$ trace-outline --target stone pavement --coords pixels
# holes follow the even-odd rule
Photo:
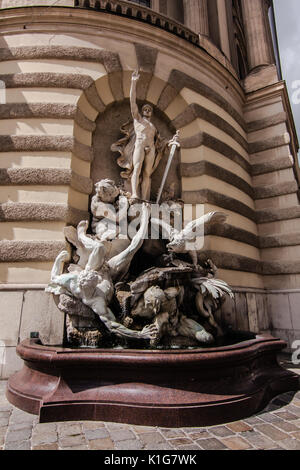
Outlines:
[[[172,429],[134,426],[100,422],[67,422],[61,423],[39,424],[37,417],[21,411],[9,404],[5,397],[6,381],[0,381],[0,450],[152,450],[274,450],[300,450],[300,392],[294,392],[286,393],[275,398],[262,413],[248,419],[212,427]]]

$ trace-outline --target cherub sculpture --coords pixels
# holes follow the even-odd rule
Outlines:
[[[116,318],[109,306],[113,296],[114,290],[114,281],[117,281],[127,274],[129,268],[133,257],[141,247],[147,231],[150,212],[150,205],[144,204],[142,210],[142,215],[139,230],[133,239],[129,247],[118,255],[106,262],[102,243],[88,236],[84,230],[80,232],[80,241],[89,253],[88,261],[84,269],[78,272],[74,271],[70,273],[60,274],[61,270],[62,264],[69,259],[69,253],[66,251],[61,252],[57,257],[51,273],[51,282],[46,291],[58,295],[63,294],[67,294],[79,300],[85,305],[91,308],[93,312],[97,315],[111,333],[121,337],[143,339],[151,339],[156,336],[157,332],[155,325],[146,326],[142,331],[134,331],[130,330],[123,325],[117,322]]]
[[[117,229],[115,217],[114,218],[115,213],[114,209],[117,209],[117,204],[116,202],[120,194],[120,189],[115,185],[114,181],[107,179],[99,181],[95,185],[96,194],[93,197],[91,203],[91,211],[93,216],[92,223],[92,230],[101,241],[115,239],[117,236]],[[111,214],[107,213],[111,204],[114,213]]]

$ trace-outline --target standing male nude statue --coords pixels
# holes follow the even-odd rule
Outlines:
[[[136,100],[136,91],[137,83],[140,77],[139,72],[135,71],[132,76],[130,95],[130,99],[131,111],[134,122],[134,129],[136,138],[133,155],[133,171],[131,180],[132,192],[132,199],[140,199],[148,201],[150,200],[151,185],[151,177],[155,169],[156,152],[155,139],[157,131],[151,120],[153,109],[150,105],[145,104],[142,109],[142,116],[139,112]],[[142,180],[140,186],[140,179]]]
[[[126,191],[130,192],[132,200],[140,200],[149,202],[151,197],[151,177],[158,167],[170,142],[160,136],[159,132],[151,121],[153,110],[152,106],[148,104],[144,104],[140,114],[137,103],[137,85],[140,75],[138,71],[132,73],[130,96],[130,101],[131,115],[132,119],[123,124],[120,129],[124,136],[111,146],[111,150],[120,154],[117,160],[117,164],[122,168],[121,176],[125,181]]]

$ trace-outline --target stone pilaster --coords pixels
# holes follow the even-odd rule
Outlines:
[[[183,22],[183,15],[182,4],[180,1],[176,0],[172,0],[168,2],[168,16],[171,18],[175,19],[176,21]]]
[[[271,55],[269,42],[270,38],[267,30],[265,2],[267,0],[242,0],[243,16],[247,43],[249,67],[251,71],[257,67],[269,65],[273,63]]]
[[[207,0],[184,0],[184,6],[185,22],[186,26],[195,32],[204,35],[209,36],[209,30],[208,11]]]
[[[159,2],[160,4],[159,0],[152,0],[152,1],[151,5],[153,10],[157,12],[160,12],[160,7]]]

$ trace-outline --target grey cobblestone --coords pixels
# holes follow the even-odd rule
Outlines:
[[[99,429],[90,429],[85,431],[85,435],[88,440],[93,440],[105,438],[110,437],[109,434],[109,433],[105,428],[101,428]]]
[[[49,444],[56,443],[58,438],[57,433],[55,432],[42,432],[44,433],[37,432],[39,433],[34,432],[32,436],[32,442],[34,446],[45,444]]]
[[[226,437],[234,435],[234,432],[233,432],[225,426],[217,426],[219,427],[214,427],[208,428],[210,433],[211,433],[215,436],[220,437]]]
[[[4,449],[7,450],[30,450],[31,448],[31,444],[29,440],[25,440],[27,441],[13,442],[6,442]]]
[[[199,444],[203,450],[222,450],[226,449],[226,447],[222,442],[215,438],[210,438],[208,439],[199,440],[198,442],[198,446]]]
[[[142,450],[143,448],[142,443],[137,439],[132,439],[128,440],[125,440],[117,442],[116,441],[115,448],[117,450]]]
[[[65,436],[60,439],[59,438],[59,443],[62,448],[66,448],[73,447],[81,446],[86,444],[86,440],[84,436],[82,435],[76,435],[74,436]]]
[[[277,397],[269,404],[263,412],[249,418],[234,422],[216,426],[212,426],[175,429],[101,422],[86,421],[80,422],[38,423],[38,417],[22,411],[9,404],[5,397],[5,382],[0,382],[0,450],[132,450],[163,450],[167,451],[180,450],[194,451],[217,450],[300,450],[300,392],[287,393]]]
[[[30,439],[32,433],[32,429],[30,428],[24,428],[26,429],[16,430],[17,431],[12,430],[8,430],[8,432],[6,436],[6,442],[17,442],[24,441]]]

